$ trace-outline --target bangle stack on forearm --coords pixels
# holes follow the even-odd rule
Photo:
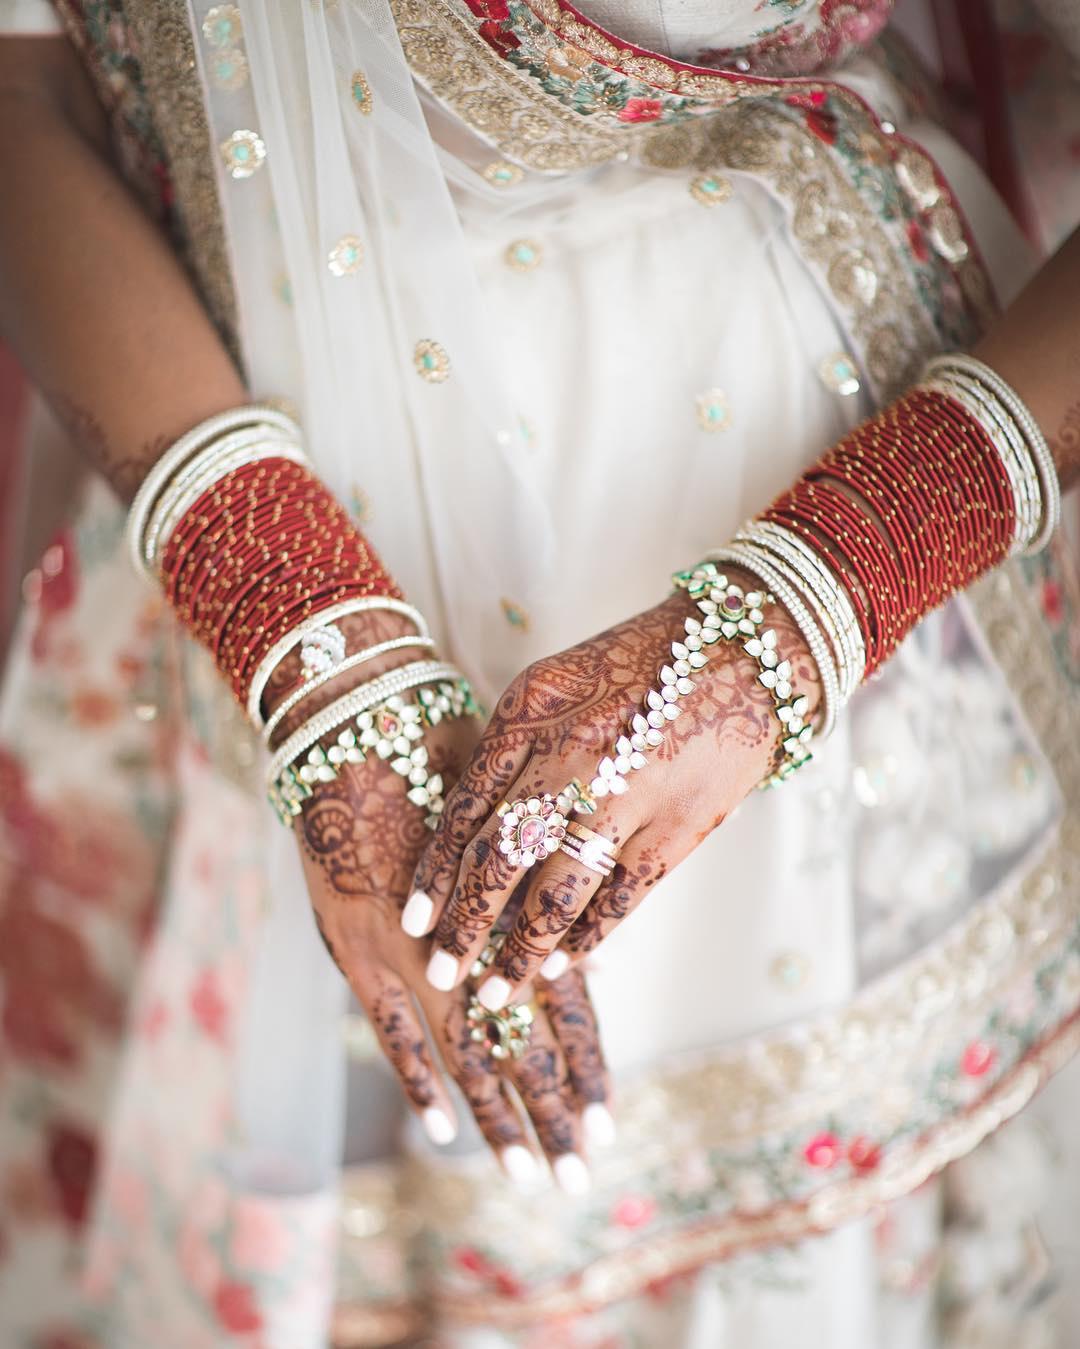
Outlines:
[[[304,712],[321,700],[314,696],[342,675],[397,649],[431,649],[434,644],[422,615],[405,601],[378,557],[307,463],[296,424],[275,409],[251,405],[211,418],[177,441],[153,468],[135,498],[128,522],[128,543],[136,569],[159,580],[183,624],[210,650],[221,672],[267,744],[291,714]],[[426,750],[419,743],[424,729],[442,718],[476,711],[467,685],[454,668],[430,659],[391,671],[306,717],[271,762],[269,786],[272,803],[288,823],[318,782],[331,780],[341,764],[363,760],[368,746],[361,723],[358,738],[349,723],[360,714],[400,728],[400,734],[376,736],[373,746],[407,782],[407,793],[433,824],[441,807],[442,780],[427,770]],[[415,631],[351,651],[338,621],[374,610],[389,611],[410,621]],[[278,665],[299,649],[299,677],[268,718],[264,716],[263,696]],[[418,689],[417,700],[406,707],[400,695]]]
[[[1012,554],[1036,552],[1047,543],[1060,519],[1060,489],[1048,445],[1020,398],[995,372],[971,357],[949,354],[930,361],[922,381],[905,396],[846,436],[759,517],[742,526],[729,546],[710,555],[711,560],[748,569],[788,609],[818,667],[822,691],[819,733],[827,733],[856,687],[879,668],[919,619]]]

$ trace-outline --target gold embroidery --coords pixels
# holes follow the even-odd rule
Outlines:
[[[505,187],[512,186],[522,181],[524,174],[520,167],[500,160],[487,165],[483,170],[482,175],[486,181],[497,187]]]
[[[355,106],[364,115],[370,115],[373,107],[373,97],[371,87],[363,72],[357,68],[353,73],[350,80],[350,93]]]
[[[205,40],[212,48],[231,48],[237,46],[242,39],[242,19],[239,9],[235,6],[230,4],[214,7],[207,11],[201,26],[201,30]]]
[[[362,265],[364,257],[364,245],[358,236],[350,234],[339,239],[328,252],[327,265],[332,274],[337,277],[343,277],[355,274]]]
[[[731,422],[730,410],[726,393],[717,387],[698,395],[696,402],[697,420],[701,429],[708,432],[722,431],[730,428]]]
[[[445,382],[450,376],[450,359],[445,349],[438,343],[430,339],[423,339],[417,343],[414,352],[414,365],[418,374],[427,382],[435,384]]]
[[[828,389],[843,396],[855,395],[861,387],[857,366],[853,358],[845,352],[837,352],[827,357],[818,364],[819,377]]]
[[[515,241],[508,246],[504,254],[504,260],[511,269],[523,272],[530,272],[540,265],[543,257],[543,249],[540,243],[531,239],[521,239]]]
[[[235,131],[221,143],[219,149],[227,170],[233,179],[240,180],[249,178],[261,168],[266,158],[266,146],[257,133],[250,130],[241,129]]]
[[[729,200],[733,190],[731,181],[719,174],[703,174],[692,179],[689,185],[689,191],[696,201],[705,206],[710,207]]]
[[[239,354],[236,307],[212,156],[212,142],[199,79],[195,47],[184,0],[125,0],[124,11],[154,117],[154,122],[166,154],[182,232],[181,249],[209,311],[234,356]]]

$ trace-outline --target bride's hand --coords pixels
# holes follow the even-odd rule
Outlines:
[[[685,618],[698,614],[691,599],[682,592],[613,629],[527,668],[506,690],[460,781],[448,798],[436,835],[423,852],[404,921],[411,932],[434,931],[427,979],[436,987],[452,988],[464,978],[524,872],[503,853],[499,804],[557,795],[575,778],[590,783],[663,667],[672,663],[671,642],[682,638]],[[499,1007],[514,999],[523,984],[539,975],[556,979],[573,961],[591,950],[774,768],[780,729],[772,694],[757,681],[758,667],[737,641],[719,641],[708,648],[708,665],[693,674],[694,689],[679,701],[680,716],[666,724],[661,745],[648,753],[648,767],[630,773],[624,794],[601,797],[596,815],[572,817],[610,840],[619,858],[607,879],[561,849],[528,871],[522,908],[479,995],[487,1007]],[[764,620],[777,631],[779,654],[793,663],[793,688],[809,695],[811,716],[818,694],[816,669],[786,611],[770,604]],[[754,590],[753,578],[727,574]]]
[[[523,1056],[496,1063],[485,1044],[472,1040],[467,989],[439,993],[424,978],[425,955],[422,946],[403,932],[398,920],[419,855],[430,836],[423,811],[406,798],[407,783],[380,761],[345,766],[337,780],[319,784],[295,825],[317,924],[332,958],[349,981],[409,1099],[436,1143],[448,1142],[457,1127],[442,1068],[457,1082],[485,1137],[513,1176],[521,1180],[534,1167],[528,1121],[562,1185],[572,1188],[582,1180],[582,1115],[589,1105],[602,1106],[608,1090],[594,1016],[579,972],[537,990],[531,1038]],[[444,721],[424,735],[432,768],[453,782],[477,737],[472,721]]]

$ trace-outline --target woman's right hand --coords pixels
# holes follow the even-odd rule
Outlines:
[[[425,979],[426,944],[403,933],[400,919],[417,861],[430,836],[423,811],[406,799],[406,783],[384,763],[374,759],[345,767],[335,781],[319,784],[295,823],[316,921],[326,946],[363,1007],[408,1098],[435,1143],[448,1143],[456,1131],[454,1111],[439,1061],[460,1088],[484,1136],[514,1179],[525,1183],[538,1169],[528,1124],[563,1188],[580,1191],[588,1182],[583,1160],[583,1115],[595,1140],[609,1131],[608,1086],[594,1015],[580,971],[522,992],[523,1002],[531,995],[535,1019],[527,1048],[520,1058],[494,1061],[486,1044],[472,1040],[468,1013],[471,995],[467,984],[447,993],[435,990]],[[477,736],[468,719],[442,722],[424,735],[432,766],[449,784],[457,778]],[[438,1055],[431,1054],[428,1032]]]

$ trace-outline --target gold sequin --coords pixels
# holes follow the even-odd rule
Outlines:
[[[789,951],[778,955],[770,964],[770,976],[775,983],[787,990],[795,990],[804,984],[809,974],[810,962],[805,955],[797,951]]]
[[[233,132],[219,147],[226,168],[232,178],[239,180],[250,178],[265,162],[267,152],[265,144],[260,136],[252,130],[240,129]]]
[[[500,601],[503,616],[509,625],[524,633],[529,631],[530,621],[528,614],[518,605],[504,596]]]
[[[521,239],[515,241],[508,246],[504,254],[504,259],[507,265],[516,271],[525,272],[531,271],[540,265],[543,255],[543,249],[541,244],[534,240],[526,239]]]
[[[362,71],[358,69],[352,73],[350,80],[350,90],[352,99],[359,112],[364,115],[370,115],[373,107],[373,96],[370,84]]]
[[[207,13],[201,26],[204,38],[209,45],[216,48],[234,47],[242,41],[242,19],[239,9],[233,5],[223,5],[211,8]]]
[[[349,234],[339,239],[330,250],[328,256],[328,268],[335,277],[343,277],[355,274],[361,267],[364,257],[364,246],[358,236]]]
[[[450,374],[450,360],[446,351],[439,343],[429,339],[423,339],[417,343],[414,352],[414,365],[417,372],[428,383],[441,383],[446,381]]]
[[[842,396],[856,395],[861,387],[858,368],[853,358],[847,352],[836,352],[822,360],[817,368],[819,376],[826,387]]]
[[[362,489],[354,484],[351,490],[350,504],[354,520],[359,525],[365,525],[371,522],[373,514],[370,496]]]
[[[694,199],[704,206],[714,206],[730,199],[733,189],[731,181],[720,174],[704,174],[696,177],[689,183],[689,190]]]
[[[727,430],[731,423],[731,415],[726,393],[717,387],[698,394],[696,401],[697,421],[702,430],[710,432]]]
[[[235,91],[241,88],[248,82],[248,66],[244,52],[237,48],[227,48],[211,55],[208,61],[209,78],[214,85],[224,90]]]
[[[497,187],[506,187],[515,185],[521,182],[525,176],[522,169],[510,163],[502,161],[497,161],[488,165],[483,169],[482,174],[486,181]]]

